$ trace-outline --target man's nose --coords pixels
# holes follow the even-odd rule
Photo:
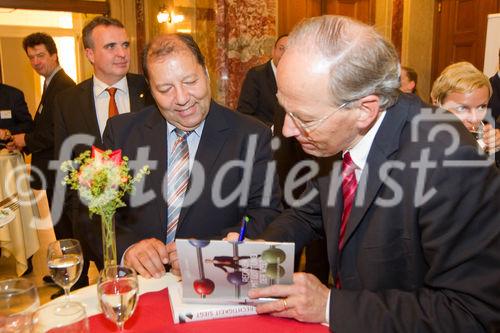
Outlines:
[[[181,86],[177,87],[176,90],[176,100],[178,105],[185,105],[189,100],[189,95],[188,90]]]
[[[116,50],[116,55],[120,57],[125,57],[126,55],[126,48],[122,47],[117,47]]]
[[[286,113],[283,126],[282,131],[283,136],[288,137],[295,137],[299,135],[300,135],[300,131],[294,121],[288,113]]]

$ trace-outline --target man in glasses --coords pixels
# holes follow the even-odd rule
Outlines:
[[[293,285],[278,285],[249,291],[249,297],[278,297],[278,300],[258,305],[256,311],[308,322],[325,322],[335,332],[483,332],[500,317],[500,233],[498,209],[500,202],[500,175],[486,158],[478,153],[475,141],[454,116],[422,109],[418,100],[399,93],[399,62],[395,48],[371,27],[344,17],[324,16],[305,20],[290,34],[288,47],[277,70],[278,100],[287,112],[282,134],[297,138],[305,152],[317,156],[335,156],[343,162],[334,165],[330,175],[317,177],[309,182],[305,193],[310,196],[308,204],[285,211],[258,238],[279,241],[294,241],[297,249],[323,235],[327,240],[329,261],[335,285],[330,289],[308,273],[295,273]]]

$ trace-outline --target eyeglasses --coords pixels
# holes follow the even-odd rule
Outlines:
[[[350,102],[345,102],[337,108],[335,109],[331,112],[324,116],[319,119],[307,122],[304,122],[296,116],[291,112],[286,112],[294,122],[295,124],[304,134],[309,135],[316,129],[325,121],[335,113],[341,110],[347,106]]]

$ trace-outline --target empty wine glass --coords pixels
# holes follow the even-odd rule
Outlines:
[[[63,288],[66,296],[66,300],[69,300],[70,287],[74,285],[81,275],[83,263],[83,257],[81,247],[79,241],[74,239],[62,239],[49,244],[48,249],[47,260],[50,273],[53,279],[59,286]]]
[[[38,309],[33,316],[33,333],[43,333],[48,332],[55,333],[59,332],[64,333],[89,333],[89,325],[85,309],[83,305],[77,302],[70,301],[68,302],[62,302],[50,303]]]
[[[115,322],[120,331],[123,331],[124,323],[134,313],[138,298],[138,280],[135,271],[131,268],[125,266],[113,265],[105,268],[101,271],[98,281],[98,296],[101,308],[105,316],[110,320]]]
[[[31,323],[32,313],[39,307],[39,297],[36,287],[33,282],[23,278],[16,278],[0,281],[0,332],[15,332],[19,333],[30,332],[31,328]]]

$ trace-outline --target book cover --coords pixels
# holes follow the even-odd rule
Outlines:
[[[240,304],[225,305],[211,304],[202,304],[184,303],[182,300],[182,286],[180,282],[169,286],[168,291],[170,302],[173,320],[175,324],[214,319],[221,318],[236,317],[241,316],[256,315],[255,306]]]
[[[184,302],[189,303],[238,304],[252,304],[256,301],[248,299],[248,291],[253,288],[269,286],[275,284],[292,284],[294,264],[294,243],[258,242],[239,242],[177,239],[176,244],[182,276],[182,293]]]

